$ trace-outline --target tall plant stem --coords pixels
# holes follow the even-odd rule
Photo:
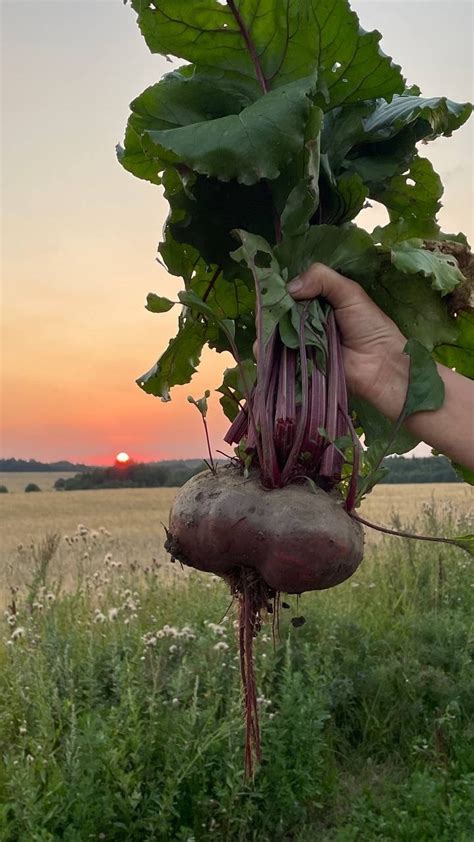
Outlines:
[[[237,23],[254,66],[257,80],[264,94],[269,92],[269,83],[264,74],[256,48],[244,21],[240,13],[235,4],[235,0],[227,0],[227,4]],[[269,194],[272,200],[273,210],[273,218],[276,244],[281,242],[282,236],[280,217],[274,204],[271,188],[269,184],[265,182]]]
[[[216,468],[212,453],[209,434],[206,418],[203,416],[203,421],[205,432],[208,450],[211,468],[212,473],[216,474]]]

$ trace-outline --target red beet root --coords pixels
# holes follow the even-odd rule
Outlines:
[[[248,777],[253,775],[253,757],[260,761],[260,739],[253,655],[253,640],[261,626],[263,612],[273,605],[273,623],[277,618],[280,592],[295,593],[332,587],[342,582],[353,574],[363,558],[363,530],[346,512],[337,492],[326,492],[316,486],[312,489],[306,484],[292,484],[270,490],[264,488],[257,470],[246,479],[241,468],[229,465],[217,468],[216,472],[206,471],[194,477],[180,489],[171,509],[169,529],[165,546],[172,556],[188,566],[225,577],[239,606],[239,644],[246,727],[245,770]]]
[[[207,470],[192,478],[178,493],[171,511],[167,548],[174,557],[197,569],[226,577],[234,577],[240,567],[255,569],[271,590],[293,593],[330,588],[349,578],[361,563],[363,554],[363,533],[361,527],[346,513],[337,492],[328,493],[318,488],[312,489],[306,484],[293,484],[271,490],[264,489],[256,473],[246,480],[239,469],[233,466],[218,467],[216,475]]]

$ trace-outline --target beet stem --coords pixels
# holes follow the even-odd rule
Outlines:
[[[339,388],[339,374],[338,339],[334,314],[332,309],[328,315],[327,324],[328,355],[327,394],[326,421],[325,428],[330,441],[323,454],[320,470],[320,475],[334,479],[339,479],[342,465],[342,458],[331,443],[337,436],[337,423]]]
[[[460,547],[456,540],[457,539],[452,539],[440,537],[426,536],[416,534],[403,531],[395,530],[375,524],[355,514],[355,512],[349,512],[350,517],[363,525],[386,534],[404,538],[449,544]]]
[[[299,341],[300,364],[302,388],[302,396],[301,411],[292,447],[281,476],[282,484],[286,484],[289,480],[294,469],[300,453],[307,421],[308,403],[308,366],[305,341],[305,319],[309,303],[308,301],[303,309],[300,322]]]

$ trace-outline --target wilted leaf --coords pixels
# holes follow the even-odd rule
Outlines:
[[[458,284],[462,283],[464,278],[454,257],[439,252],[422,249],[423,240],[406,240],[392,246],[391,254],[392,262],[396,268],[405,273],[420,274],[430,279],[432,287],[443,295],[453,291]]]

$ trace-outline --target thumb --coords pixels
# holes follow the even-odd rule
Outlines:
[[[301,274],[287,284],[287,290],[295,300],[311,299],[320,296],[326,298],[335,310],[360,303],[366,299],[370,300],[361,287],[356,283],[323,264],[314,262],[307,271]]]

